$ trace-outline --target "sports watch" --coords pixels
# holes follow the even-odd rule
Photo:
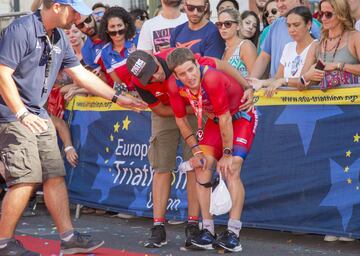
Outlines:
[[[232,156],[233,151],[232,148],[225,147],[223,150],[223,154],[228,156]]]

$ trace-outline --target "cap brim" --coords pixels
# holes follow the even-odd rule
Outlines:
[[[71,5],[74,10],[82,15],[87,16],[91,14],[92,14],[92,10],[91,9],[88,5],[83,2],[78,2],[76,3]]]
[[[143,74],[142,75],[139,79],[139,80],[143,86],[146,86],[149,82],[152,76],[153,76],[157,69],[157,65],[155,61],[153,62],[155,63],[152,63],[156,65],[147,65],[149,66],[145,67],[146,68],[146,72]]]

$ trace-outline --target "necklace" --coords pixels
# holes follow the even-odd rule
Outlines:
[[[335,50],[332,57],[332,61],[334,60],[339,46],[342,39],[342,38],[343,32],[340,36],[338,43],[337,42],[336,47],[331,48],[333,49],[327,50],[330,51],[335,48]],[[325,42],[324,48],[323,59],[326,64],[326,57],[327,45],[328,39],[326,39]]]
[[[338,35],[333,37],[329,37],[327,38],[331,41],[336,39],[342,36],[342,33]]]

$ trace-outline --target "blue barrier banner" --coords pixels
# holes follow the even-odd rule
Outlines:
[[[348,236],[360,238],[360,108],[352,105],[281,105],[279,106],[259,106],[259,125],[252,149],[241,172],[246,191],[246,199],[242,220],[246,226],[271,229]],[[71,202],[148,217],[152,217],[151,185],[153,172],[147,160],[148,144],[151,132],[150,112],[135,113],[127,110],[115,109],[96,111],[98,104],[94,104],[94,108],[74,108],[70,113],[71,129],[74,145],[79,155],[79,164],[74,170],[67,165],[68,174],[67,179]],[[187,213],[186,186],[186,176],[175,171],[173,177],[172,190],[168,205],[167,219],[185,219]],[[226,216],[217,217],[219,223],[225,224]],[[183,160],[178,156],[178,164]]]

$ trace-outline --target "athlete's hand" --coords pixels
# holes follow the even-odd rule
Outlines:
[[[200,153],[198,154],[197,154],[193,157],[190,159],[189,160],[190,163],[193,168],[194,169],[198,168],[202,168],[204,171],[206,168],[206,160],[205,156],[201,153]]]
[[[229,171],[230,172],[231,172],[233,157],[228,155],[223,155],[221,159],[217,162],[217,172],[221,173],[224,176],[222,177],[227,177]]]
[[[48,127],[48,120],[38,117],[38,116],[31,113],[28,114],[28,115],[23,118],[20,122],[34,133],[41,133],[47,131]]]
[[[243,96],[241,100],[242,105],[239,107],[239,111],[247,111],[251,110],[254,106],[253,100],[254,94],[253,88],[247,88],[244,92]]]
[[[145,109],[148,107],[147,103],[130,95],[125,96],[121,95],[120,95],[117,100],[117,104],[123,107],[131,109],[137,112],[141,112],[140,111]]]
[[[66,153],[66,158],[67,160],[74,169],[77,166],[78,162],[78,155],[75,149],[73,148],[69,149]]]

